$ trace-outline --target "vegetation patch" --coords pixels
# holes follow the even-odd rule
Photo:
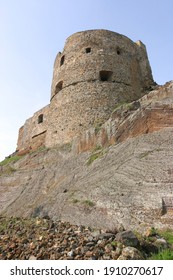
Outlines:
[[[92,152],[94,153],[95,152],[102,150],[102,146],[100,145],[96,145]]]
[[[87,165],[89,165],[95,161],[97,159],[102,156],[103,156],[103,151],[101,146],[96,146],[93,150],[93,151],[89,158],[87,162]]]
[[[102,155],[102,152],[98,152],[93,154],[92,154],[88,160],[87,163],[87,165],[90,165],[92,163]]]
[[[97,135],[101,129],[101,124],[97,124],[95,127],[95,134]]]
[[[96,136],[98,134],[101,129],[102,126],[104,122],[105,121],[101,119],[97,119],[94,124],[95,132]]]
[[[119,104],[118,102],[114,108],[112,113],[116,112],[120,107],[126,108],[129,109],[127,108],[131,109],[130,108],[131,103],[128,103],[124,101],[120,101]]]
[[[155,149],[147,151],[146,151],[140,154],[139,157],[140,159],[144,158],[153,153],[156,152],[162,151],[162,149],[157,148],[159,149]]]
[[[4,166],[9,164],[10,163],[14,163],[18,161],[22,156],[18,156],[17,155],[10,157],[6,158],[2,161],[0,162],[0,166]]]
[[[128,111],[132,111],[137,110],[140,106],[140,102],[136,101],[132,102],[122,101],[120,101],[115,107],[112,113],[114,113],[120,108],[123,112],[124,110]]]
[[[153,234],[157,234],[162,237],[167,241],[168,246],[169,247],[165,249],[163,248],[159,248],[159,249],[158,253],[155,253],[151,254],[151,255],[150,259],[153,260],[173,260],[173,251],[172,247],[173,241],[173,231],[169,229],[161,231],[158,231],[160,230],[153,232]]]
[[[139,156],[140,160],[141,159],[147,156],[153,152],[151,151],[148,151],[141,153]]]
[[[117,243],[119,243],[115,240],[111,242],[111,245],[116,248],[117,247]]]
[[[173,260],[173,251],[170,249],[167,249],[163,250],[156,254],[152,254],[151,258],[149,259],[154,260]]]
[[[80,201],[79,200],[74,198],[72,202],[75,204],[79,203]]]
[[[42,146],[40,147],[35,151],[37,152],[41,152],[48,151],[50,149],[48,147]]]
[[[82,204],[88,205],[86,206],[92,207],[96,204],[90,200],[86,200],[82,202],[84,203]]]
[[[173,231],[172,231],[169,229],[164,231],[159,231],[159,234],[164,237],[166,241],[170,244],[173,244]]]

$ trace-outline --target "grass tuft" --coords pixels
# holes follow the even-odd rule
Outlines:
[[[168,230],[162,231],[159,232],[169,244],[173,244],[173,230],[172,232],[169,228]]]
[[[93,150],[93,151],[89,158],[87,162],[87,165],[89,165],[94,161],[100,157],[103,156],[103,151],[101,146],[97,145]]]
[[[84,204],[90,207],[92,207],[96,204],[90,200],[86,200],[82,202],[84,203]]]
[[[14,163],[18,161],[21,157],[22,156],[16,156],[18,155],[7,158],[0,162],[0,166],[4,166],[10,163]]]
[[[160,251],[160,252],[156,254],[152,254],[152,255],[150,259],[153,260],[173,260],[173,251],[169,249],[164,249],[166,250]]]

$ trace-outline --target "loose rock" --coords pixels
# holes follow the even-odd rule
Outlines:
[[[143,259],[148,257],[153,253],[158,252],[159,248],[170,248],[164,238],[154,236],[153,243],[149,238],[149,242],[146,237],[139,241],[132,231],[125,231],[115,234],[106,232],[100,234],[101,230],[93,230],[87,227],[74,225],[70,225],[69,223],[58,221],[52,221],[49,219],[41,219],[5,218],[1,218],[0,231],[0,259],[3,260],[60,260],[112,260],[121,259],[128,260]],[[133,247],[138,245],[138,249]],[[100,233],[96,235],[93,232]],[[133,244],[133,246],[129,246],[129,244]]]

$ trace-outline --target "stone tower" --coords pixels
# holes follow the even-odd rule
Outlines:
[[[48,147],[69,142],[76,136],[89,128],[107,120],[117,104],[121,102],[130,102],[138,99],[146,93],[154,83],[146,51],[145,45],[139,41],[135,43],[126,37],[115,32],[104,30],[91,30],[89,31],[79,32],[74,34],[67,39],[62,53],[58,53],[54,65],[50,104],[38,112],[30,119],[26,122],[19,135],[18,148],[20,150],[22,146],[36,147],[43,144]],[[28,137],[25,131],[30,131]],[[26,129],[26,123],[30,124]]]
[[[68,142],[76,135],[92,126],[93,126],[108,119],[115,106],[120,102],[125,101],[129,102],[139,98],[146,93],[146,90],[153,84],[153,80],[145,46],[140,42],[135,43],[126,37],[114,32],[103,30],[92,30],[90,31],[78,32],[69,37],[66,42],[62,53],[58,53],[54,66],[49,117],[51,124],[48,129],[46,139],[46,146],[52,146],[56,143],[61,143]]]

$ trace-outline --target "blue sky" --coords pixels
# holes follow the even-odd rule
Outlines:
[[[153,74],[155,81],[159,84],[163,84],[168,81],[173,79],[173,73],[172,69],[173,61],[172,49],[173,41],[172,31],[173,25],[173,0],[87,0],[83,1],[75,0],[0,0],[0,106],[0,160],[12,153],[16,148],[18,130],[23,124],[27,118],[31,117],[33,113],[49,103],[52,74],[54,60],[57,52],[62,51],[66,38],[75,32],[91,29],[108,29],[125,35],[134,41],[140,40],[146,45]]]

